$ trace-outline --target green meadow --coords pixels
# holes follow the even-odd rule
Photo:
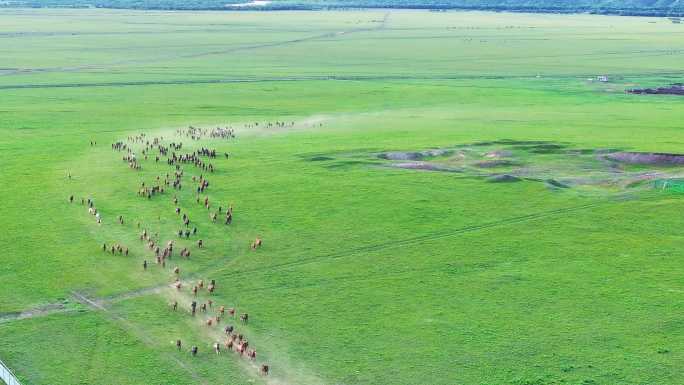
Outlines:
[[[627,94],[625,89],[682,83],[684,26],[662,18],[460,12],[391,11],[189,12],[29,9],[0,9],[0,197],[0,357],[24,384],[312,384],[435,385],[680,384],[684,375],[684,268],[681,250],[684,201],[675,191],[653,188],[653,178],[673,178],[684,172],[675,166],[637,166],[606,162],[602,150],[684,153],[684,98],[673,96]],[[142,159],[140,143],[131,143],[143,169],[131,170],[111,144],[141,134],[183,144],[182,154],[204,147],[217,149],[213,174],[183,163],[183,188],[147,198],[137,195],[140,186],[175,170],[166,160]],[[448,154],[413,161],[468,168],[465,172],[402,168],[382,154],[418,152],[451,148]],[[258,352],[255,362],[226,351],[216,356],[211,345],[224,341],[223,325],[234,324]],[[139,238],[142,228],[193,253],[188,260],[175,254],[164,268],[154,263],[154,254]],[[207,314],[189,315],[190,287],[200,279],[217,281],[213,295],[201,290],[197,301],[215,303]],[[187,127],[234,127],[236,138],[193,140],[176,132]],[[498,169],[475,170],[468,157],[481,161],[494,151],[510,151],[515,161]],[[204,325],[220,304],[249,314],[249,324],[225,317],[218,327]],[[175,234],[183,225],[172,200],[174,195],[198,231],[188,239]],[[211,210],[199,203],[190,177],[206,176]],[[234,205],[233,224],[212,223],[208,213]],[[130,249],[129,256],[102,252],[102,244],[120,243]],[[513,183],[494,183],[496,172],[525,174]],[[103,218],[100,225],[80,201],[91,197]],[[639,182],[611,184],[606,178],[627,173]],[[171,287],[177,265],[184,285],[180,292]],[[589,187],[562,182],[601,179]],[[554,151],[537,153],[530,143],[539,143]],[[264,246],[253,251],[249,244],[259,236]],[[258,373],[261,364],[270,365],[268,377]],[[200,347],[196,358],[188,352],[191,345]]]

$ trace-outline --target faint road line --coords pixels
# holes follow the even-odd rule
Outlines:
[[[631,199],[639,197],[635,195],[623,195],[616,198],[611,198],[586,204],[562,208],[507,218],[477,225],[467,226],[456,229],[431,233],[409,238],[374,244],[337,252],[322,254],[294,261],[281,263],[268,266],[237,271],[227,274],[227,276],[232,276],[276,270],[289,267],[300,266],[318,262],[324,260],[344,258],[363,253],[368,253],[388,249],[413,245],[440,239],[452,237],[497,227],[545,218],[593,208],[609,203]],[[71,292],[75,299],[93,309],[107,311],[105,304],[118,302],[147,295],[159,293],[166,288],[170,287],[168,283],[129,291],[114,295],[92,299],[76,291]],[[19,318],[16,314],[0,317],[0,323],[14,320],[37,317],[58,312],[70,311],[75,309],[57,309],[50,311],[40,311],[41,307],[23,311],[24,316]],[[220,261],[221,265],[215,264],[188,276],[185,280],[190,280],[202,276],[220,273],[226,270],[235,260],[226,262]]]

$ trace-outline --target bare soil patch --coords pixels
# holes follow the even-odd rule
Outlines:
[[[391,160],[418,160],[429,157],[434,157],[448,155],[453,151],[447,150],[435,149],[433,150],[428,150],[417,152],[387,152],[379,154],[378,157],[382,159]]]
[[[624,163],[635,164],[662,165],[680,165],[684,164],[684,154],[662,153],[631,152],[617,152],[604,155],[605,158],[611,160]]]
[[[439,171],[444,172],[460,172],[463,170],[448,167],[440,165],[423,162],[405,162],[401,163],[397,163],[390,165],[393,167],[415,170]]]
[[[680,83],[676,83],[669,86],[664,87],[652,88],[634,89],[630,89],[625,92],[635,94],[648,94],[671,95],[675,95],[684,96],[684,84]]]
[[[494,151],[486,152],[485,156],[486,158],[495,159],[510,157],[513,155],[512,151],[504,150],[498,150]]]

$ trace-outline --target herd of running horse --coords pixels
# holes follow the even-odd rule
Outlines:
[[[171,190],[175,192],[172,200],[175,214],[180,220],[179,229],[175,235],[181,239],[189,239],[198,235],[198,228],[192,225],[189,215],[181,208],[177,194],[184,188],[185,166],[191,166],[200,171],[199,175],[192,176],[190,185],[196,195],[195,201],[209,211],[209,217],[212,223],[216,222],[218,215],[225,216],[224,225],[231,225],[233,218],[233,205],[214,207],[205,192],[209,187],[210,183],[203,173],[213,173],[216,167],[211,163],[217,156],[217,150],[203,147],[183,153],[183,143],[174,141],[166,144],[163,136],[149,137],[143,133],[116,142],[111,145],[112,150],[125,153],[121,158],[132,170],[139,171],[143,169],[143,162],[152,161],[156,164],[163,162],[172,167],[172,171],[156,177],[152,184],[141,183],[136,194],[148,201],[159,195],[164,195]],[[238,314],[234,308],[215,305],[211,298],[217,286],[216,281],[212,279],[206,285],[203,279],[192,283],[182,281],[180,267],[176,266],[172,270],[173,277],[172,287],[179,292],[188,286],[192,297],[188,311],[190,316],[197,317],[201,314],[208,315],[214,313],[203,322],[207,327],[220,328],[225,335],[223,343],[217,341],[212,345],[215,354],[221,354],[222,350],[232,351],[251,360],[256,360],[257,352],[230,321],[239,319],[241,323],[247,324],[250,316],[246,313]],[[177,248],[175,240],[162,241],[158,233],[153,233],[138,222],[139,239],[154,256],[155,264],[164,269]],[[235,138],[234,129],[230,127],[207,129],[190,126],[186,129],[176,130],[176,136],[194,141],[205,140],[230,140]],[[129,248],[118,243],[105,244],[102,245],[102,252],[129,256]],[[103,219],[95,204],[93,198],[81,198],[81,204],[87,207],[89,213],[95,217],[97,223],[101,224]],[[191,255],[191,247],[183,247],[179,253],[180,257],[189,260]],[[261,375],[269,375],[269,365],[263,363],[258,366]],[[262,246],[262,240],[257,237],[250,246],[254,251]],[[193,357],[200,354],[198,345],[192,344],[189,351]],[[286,126],[284,122],[268,122],[262,125],[269,127]],[[198,297],[205,289],[207,294],[206,302],[198,303]],[[183,342],[179,337],[174,344],[179,351],[183,349]],[[203,239],[197,239],[195,243],[198,250],[204,247]],[[177,311],[179,307],[178,301],[174,301],[169,305],[173,311]],[[142,264],[144,271],[151,267],[146,258]],[[122,226],[125,222],[123,216],[119,215],[117,220]],[[250,127],[258,126],[259,123],[244,125]],[[75,202],[72,194],[69,198],[70,203]],[[97,142],[91,141],[91,146],[95,146]],[[229,153],[224,153],[225,157],[229,157]]]

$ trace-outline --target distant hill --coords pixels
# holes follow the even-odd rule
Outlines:
[[[684,0],[275,0],[269,1],[255,0],[92,0],[0,0],[0,7],[93,7],[143,9],[246,10],[324,9],[365,8],[409,8],[442,10],[451,9],[557,13],[585,13],[650,16],[668,16],[675,17],[684,16]]]

